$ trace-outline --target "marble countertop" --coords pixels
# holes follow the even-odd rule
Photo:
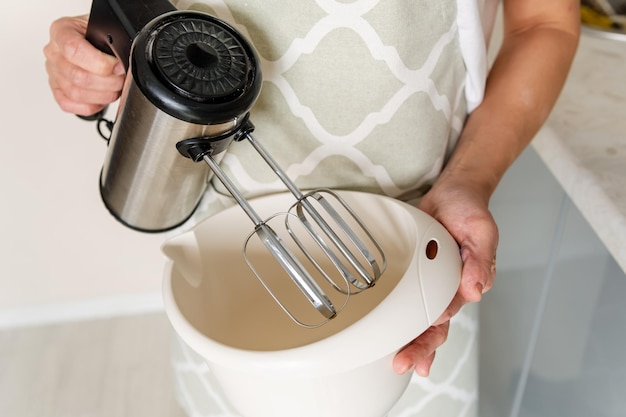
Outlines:
[[[623,270],[626,271],[626,42],[601,38],[583,30],[578,52],[567,83],[547,123],[534,140],[532,145],[557,179]]]

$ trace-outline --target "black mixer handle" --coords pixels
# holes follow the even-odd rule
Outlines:
[[[123,63],[125,70],[129,69],[130,52],[133,40],[139,31],[150,21],[161,14],[178,10],[167,0],[136,0],[130,1],[120,0],[93,0],[85,37],[91,44],[101,51],[115,56]],[[98,121],[98,133],[108,142],[113,122],[105,119],[108,106],[93,115],[77,116],[85,121]],[[107,127],[108,133],[102,131],[103,124]]]
[[[86,35],[86,39],[98,49],[116,57],[121,60],[127,71],[129,66],[129,59],[132,42],[139,31],[149,22],[160,15],[177,10],[168,0],[93,0]]]

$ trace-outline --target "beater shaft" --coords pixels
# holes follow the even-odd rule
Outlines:
[[[283,244],[281,239],[269,225],[265,223],[239,191],[235,185],[211,156],[208,154],[203,156],[203,159],[255,225],[255,232],[261,241],[313,306],[327,319],[332,318],[338,313],[332,303],[306,269],[291,251]],[[281,303],[261,278],[261,282],[266,288],[272,297],[284,308]]]

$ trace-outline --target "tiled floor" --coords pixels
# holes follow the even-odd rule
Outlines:
[[[173,388],[173,379],[170,364],[171,332],[165,314],[158,313],[141,316],[128,316],[103,320],[0,331],[0,416],[7,417],[185,417],[184,413],[176,404]]]

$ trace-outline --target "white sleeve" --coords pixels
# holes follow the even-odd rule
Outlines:
[[[459,31],[460,44],[463,57],[467,70],[465,92],[469,112],[473,111],[483,100],[488,69],[487,58],[487,47],[495,19],[498,4],[498,0],[457,0],[457,20]]]

